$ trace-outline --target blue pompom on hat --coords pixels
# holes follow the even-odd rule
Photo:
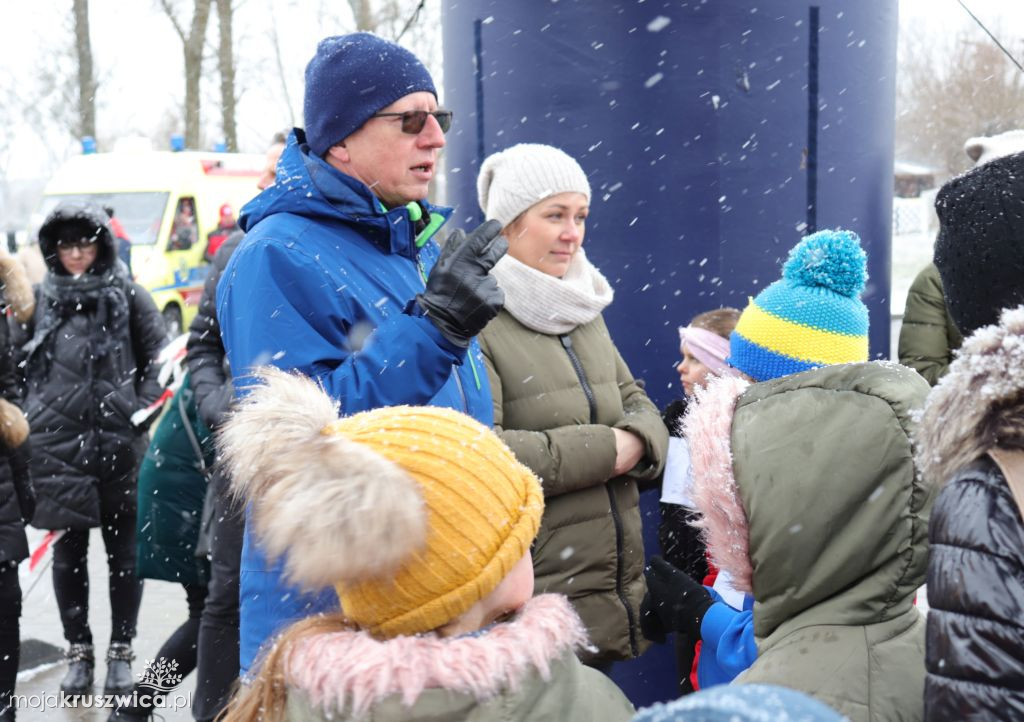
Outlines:
[[[868,312],[860,297],[867,280],[867,259],[856,232],[836,229],[821,231],[806,237],[791,250],[783,269],[783,277],[769,286],[749,302],[730,337],[730,365],[759,382],[827,365],[868,360]]]
[[[840,722],[845,718],[825,704],[801,692],[781,686],[764,684],[731,684],[711,687],[667,703],[659,703],[641,710],[633,717],[631,722]]]
[[[407,49],[371,33],[359,32],[346,35],[329,37],[322,40],[305,70],[304,118],[306,139],[312,152],[322,157],[330,147],[342,141],[357,130],[373,115],[410,93],[426,91],[438,96],[430,73],[419,59]]]

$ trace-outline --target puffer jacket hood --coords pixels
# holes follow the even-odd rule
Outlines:
[[[875,362],[826,367],[747,387],[743,381],[727,378],[716,380],[702,393],[684,423],[694,467],[695,504],[704,515],[703,524],[712,559],[735,577],[737,587],[754,595],[755,636],[763,640],[784,625],[790,629],[813,624],[866,625],[894,618],[912,607],[915,591],[924,581],[927,558],[927,525],[932,493],[919,479],[913,464],[911,410],[921,405],[929,387],[915,372],[892,363]]]
[[[949,373],[941,380],[927,400],[922,416],[918,440],[919,444],[918,461],[926,482],[941,486],[957,472],[995,447],[1024,449],[1024,365],[1024,306],[1003,311],[999,324],[978,329],[964,344],[956,360],[951,364]]]
[[[97,257],[87,273],[101,275],[118,264],[117,242],[110,228],[107,215],[101,207],[90,203],[69,203],[60,203],[50,214],[38,231],[40,250],[49,271],[58,275],[68,275],[57,256],[57,244],[60,230],[68,226],[73,226],[82,237],[96,237],[98,242]]]
[[[385,251],[415,259],[418,250],[410,234],[401,225],[409,219],[405,206],[387,210],[364,183],[333,168],[325,161],[311,152],[301,129],[294,129],[279,160],[276,181],[243,207],[239,220],[240,227],[247,233],[259,222],[272,215],[282,213],[299,214],[306,223],[342,223],[358,225],[361,232]],[[421,201],[426,217],[435,213],[448,219],[453,209],[433,206]]]
[[[611,680],[597,671],[583,667],[574,654],[587,643],[585,629],[565,597],[546,593],[529,600],[512,619],[460,637],[442,638],[432,634],[377,640],[364,631],[324,632],[299,641],[289,651],[285,674],[289,687],[286,716],[292,722],[371,719],[380,722],[452,719],[493,720],[552,720],[608,722],[629,720],[635,711]]]

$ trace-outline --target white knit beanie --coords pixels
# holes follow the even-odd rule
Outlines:
[[[561,150],[552,146],[540,144],[518,144],[489,156],[482,165],[477,180],[478,200],[486,219],[494,219],[506,226],[533,205],[553,195],[565,192],[580,192],[590,201],[591,189],[585,173],[577,161]]]

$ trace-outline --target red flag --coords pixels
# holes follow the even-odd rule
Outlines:
[[[38,546],[32,552],[30,557],[29,568],[30,572],[34,571],[45,556],[50,546],[63,536],[66,530],[51,530],[46,533]]]

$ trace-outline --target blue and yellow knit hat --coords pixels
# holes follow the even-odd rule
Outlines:
[[[748,303],[730,337],[729,364],[759,382],[827,365],[868,361],[868,310],[860,298],[867,279],[866,255],[860,244],[860,239],[855,232],[837,229],[821,231],[806,237],[791,250],[783,269],[783,277],[766,288]]]

